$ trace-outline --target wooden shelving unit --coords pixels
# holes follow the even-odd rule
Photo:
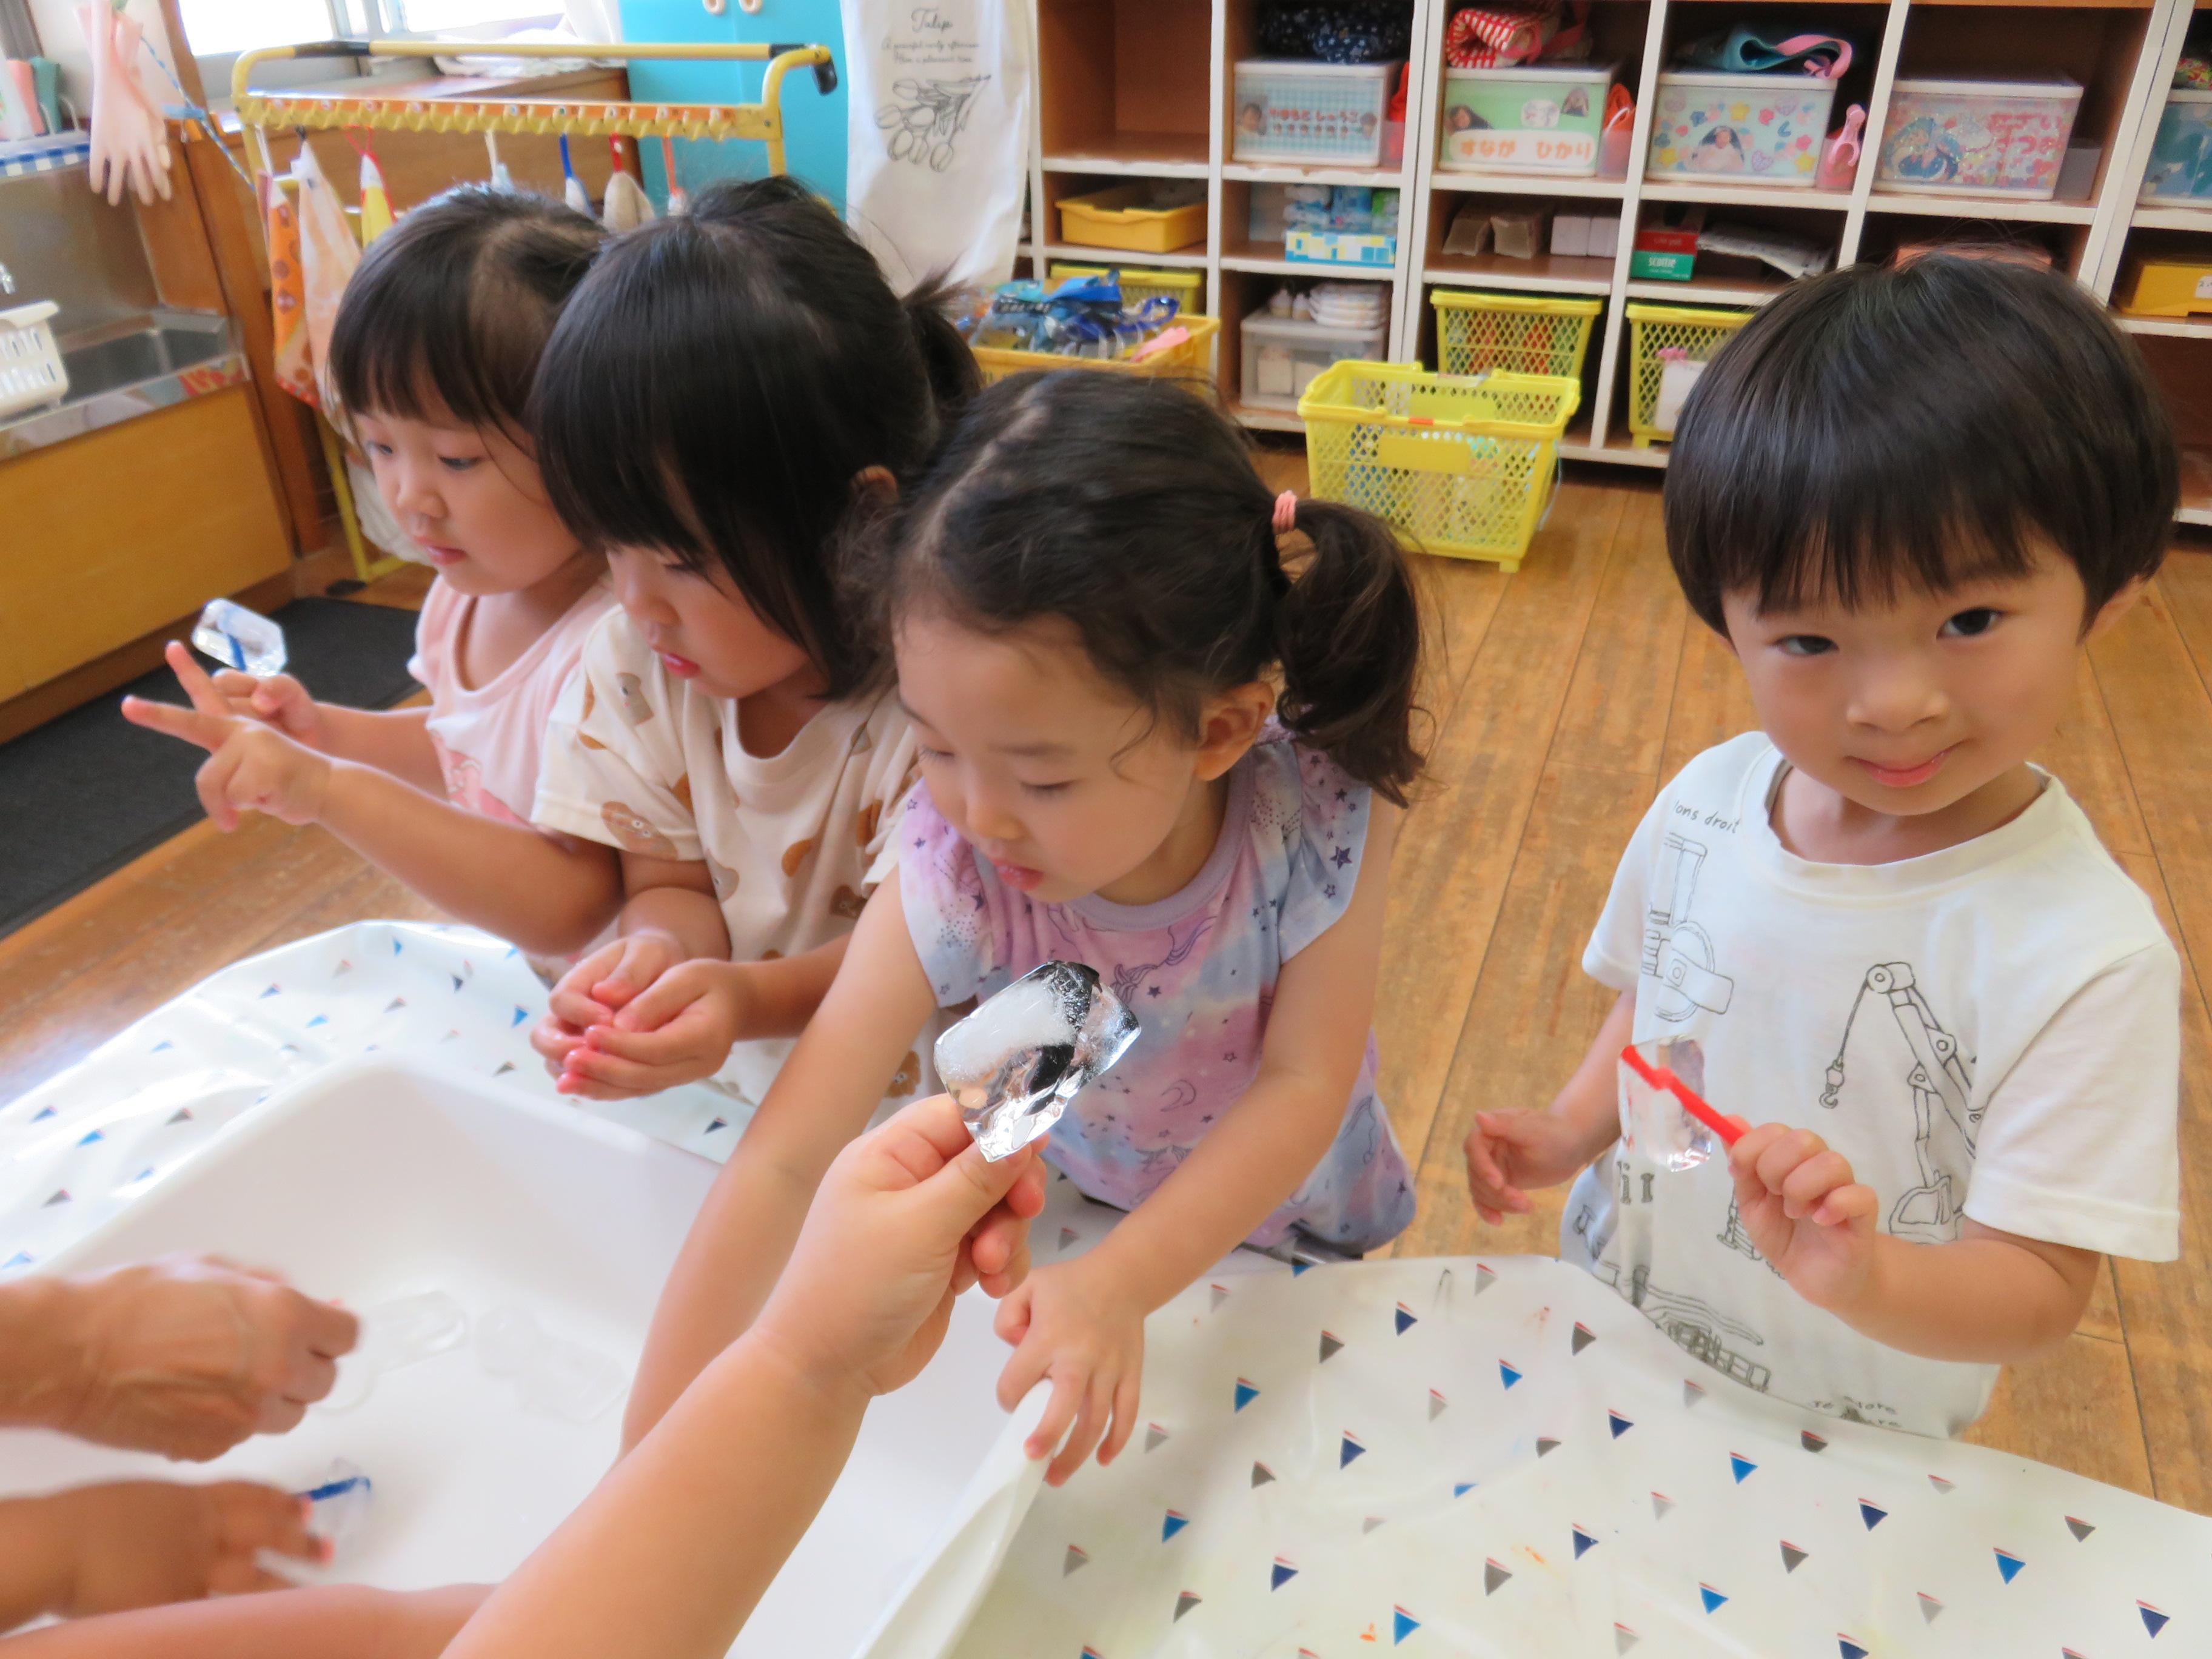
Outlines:
[[[1607,301],[1587,361],[1583,407],[1561,449],[1570,459],[1663,468],[1666,447],[1635,447],[1626,431],[1626,301],[1744,307],[1765,303],[1787,283],[1748,262],[1706,260],[1689,283],[1630,280],[1632,229],[1680,204],[1832,239],[1841,263],[1887,257],[1898,245],[1963,228],[2037,240],[2100,298],[2110,298],[2134,246],[2212,251],[2212,206],[2136,204],[2155,131],[2197,0],[1824,0],[1820,12],[1861,46],[1832,121],[1853,100],[1868,107],[1866,157],[1849,192],[1643,176],[1657,76],[1680,44],[1717,27],[1772,13],[1756,0],[1595,0],[1595,58],[1620,63],[1640,114],[1625,177],[1574,179],[1449,172],[1437,168],[1446,21],[1462,0],[1415,0],[1405,161],[1395,170],[1242,166],[1227,159],[1233,64],[1255,53],[1257,0],[1035,0],[1040,27],[1039,125],[1030,184],[1037,234],[1053,236],[1059,197],[1129,177],[1204,179],[1210,224],[1205,245],[1158,257],[1043,244],[1024,256],[1061,259],[1203,270],[1206,307],[1223,319],[1219,379],[1233,412],[1259,429],[1301,430],[1294,415],[1237,408],[1239,325],[1286,276],[1345,277],[1388,284],[1393,356],[1435,362],[1430,293],[1437,288],[1569,294]],[[1874,157],[1899,75],[2024,76],[2069,74],[2085,86],[2074,143],[2100,147],[2098,171],[2087,196],[2039,203],[1876,190]],[[1402,191],[1398,262],[1389,269],[1296,265],[1246,234],[1250,185],[1300,181],[1369,184]],[[1453,213],[1469,198],[1516,198],[1583,213],[1618,212],[1623,233],[1612,258],[1448,255],[1441,247]],[[2168,382],[2188,450],[2182,519],[2212,526],[2212,321],[2121,318]]]

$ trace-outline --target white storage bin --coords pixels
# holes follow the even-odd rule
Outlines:
[[[1899,79],[1894,86],[1877,165],[1877,183],[1881,189],[1915,193],[2003,194],[2032,200],[2054,198],[2081,94],[2080,84],[2063,76],[2033,81]]]
[[[1808,187],[1813,185],[1835,94],[1835,82],[1798,73],[1765,74],[1685,71],[1662,73],[1658,77],[1646,175],[1653,178],[1712,177],[1758,185]]]
[[[1292,318],[1278,318],[1263,310],[1247,318],[1243,325],[1242,365],[1242,402],[1248,406],[1293,410],[1310,383],[1328,367],[1340,360],[1380,361],[1386,356],[1387,324],[1368,330],[1346,329]]]
[[[1236,162],[1377,167],[1382,160],[1386,108],[1401,66],[1397,62],[1351,65],[1295,59],[1251,58],[1236,64],[1231,155]]]

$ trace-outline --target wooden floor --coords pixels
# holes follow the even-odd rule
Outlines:
[[[1435,603],[1437,647],[1428,691],[1434,785],[1407,827],[1397,864],[1379,1018],[1386,1095],[1404,1146],[1419,1159],[1421,1212],[1401,1252],[1553,1251],[1558,1204],[1500,1230],[1480,1224],[1465,1198],[1459,1146],[1476,1109],[1544,1104],[1594,1035],[1608,994],[1579,973],[1579,957],[1624,841],[1659,783],[1693,753],[1752,724],[1733,661],[1680,602],[1664,558],[1656,488],[1596,475],[1569,483],[1522,571],[1509,579],[1483,566],[1424,562]],[[2092,653],[2066,724],[2044,759],[2067,781],[2116,855],[2153,896],[2185,954],[2184,1263],[2108,1270],[2081,1331],[2052,1358],[2012,1371],[1973,1438],[2203,1511],[2212,1511],[2212,1386],[2188,1380],[2212,1376],[2212,1035],[2206,1000],[2212,941],[2212,551],[2179,549],[2148,602]],[[431,913],[323,834],[258,821],[228,838],[199,827],[0,944],[0,1097],[67,1066],[116,1030],[237,957],[356,918]],[[371,597],[409,604],[421,586],[401,577]],[[1301,462],[1273,456],[1279,483],[1303,483]]]

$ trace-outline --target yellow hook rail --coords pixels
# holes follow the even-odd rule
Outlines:
[[[782,81],[793,69],[810,67],[824,94],[836,88],[836,71],[830,49],[818,45],[626,43],[588,44],[377,40],[315,42],[259,49],[241,54],[233,67],[232,99],[263,171],[270,170],[265,134],[270,129],[331,129],[749,140],[764,143],[770,172],[787,171],[781,100]],[[288,59],[359,56],[396,58],[477,58],[765,63],[760,101],[750,104],[683,104],[516,98],[489,100],[319,95],[311,92],[256,92],[247,84],[255,65]]]
[[[270,131],[361,129],[381,131],[747,140],[763,143],[769,172],[787,172],[781,100],[782,81],[794,69],[811,68],[821,92],[834,91],[838,79],[831,50],[818,45],[635,43],[571,44],[379,40],[305,43],[259,49],[241,54],[234,65],[231,95],[258,173],[276,174],[266,137]],[[495,100],[340,96],[253,91],[248,82],[255,66],[276,60],[358,57],[464,58],[765,63],[760,101],[751,104],[678,104],[507,97]],[[359,526],[339,440],[325,421],[317,421],[349,550],[360,580],[400,568],[398,557],[372,558]]]

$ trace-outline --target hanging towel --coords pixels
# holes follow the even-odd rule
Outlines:
[[[293,204],[274,177],[264,173],[256,179],[270,262],[272,312],[274,370],[277,383],[294,396],[311,404],[316,401],[305,313],[305,289],[300,234]]]
[[[386,186],[373,154],[362,153],[360,178],[360,240],[363,247],[373,242],[392,225],[393,218]]]

